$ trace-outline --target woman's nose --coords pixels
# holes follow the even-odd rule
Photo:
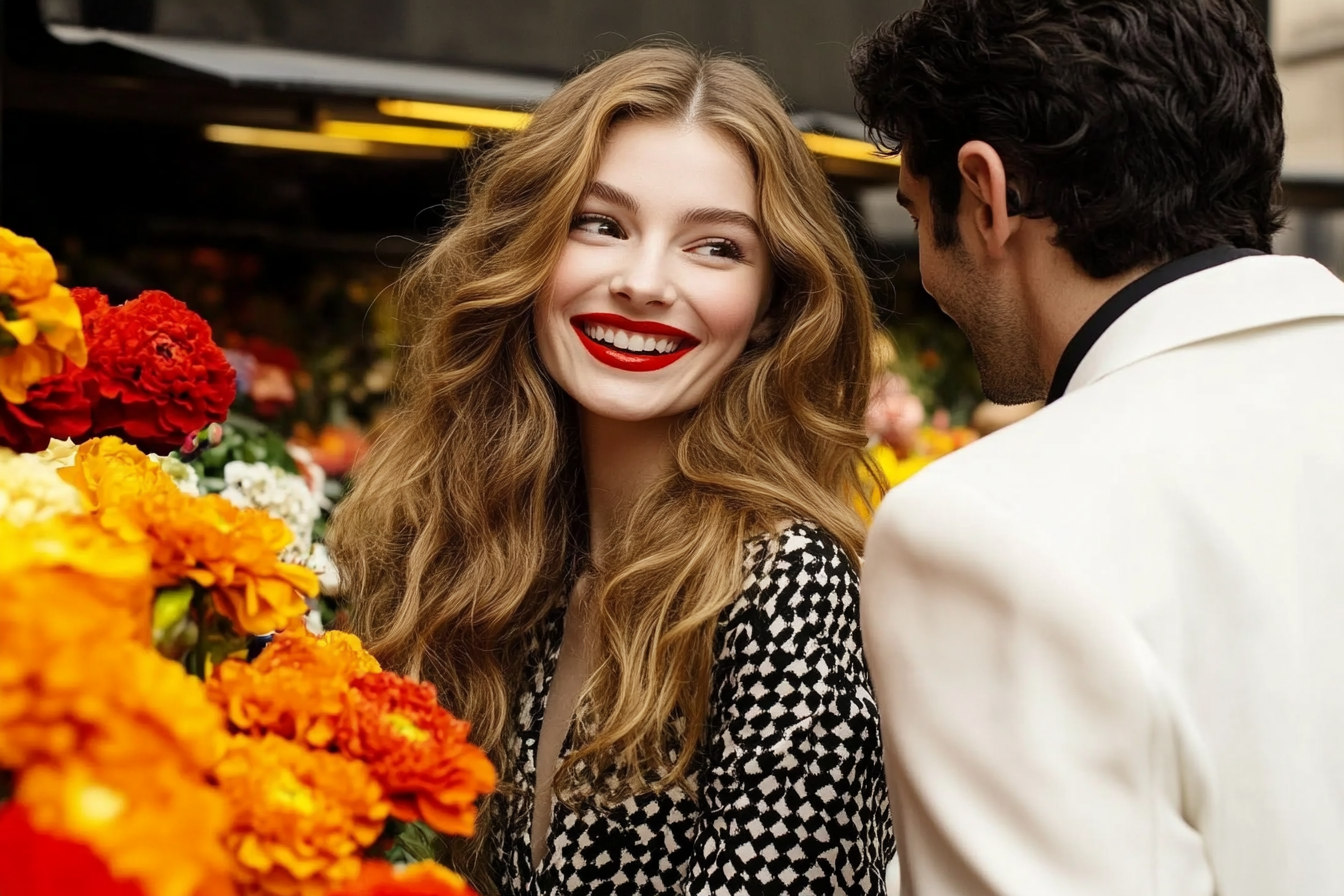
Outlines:
[[[650,249],[633,253],[627,265],[615,273],[611,282],[611,291],[615,294],[637,304],[667,304],[675,301],[677,293],[668,269],[669,260],[664,252]]]

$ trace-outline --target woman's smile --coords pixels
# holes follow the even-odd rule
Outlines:
[[[664,369],[687,355],[700,342],[694,336],[676,328],[651,321],[634,321],[620,315],[605,313],[575,315],[571,322],[582,344],[595,359],[609,366],[632,372],[644,372]]]

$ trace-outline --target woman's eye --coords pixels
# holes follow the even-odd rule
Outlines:
[[[624,234],[619,225],[612,219],[604,216],[587,214],[575,216],[571,224],[571,229],[581,230],[592,234],[617,238],[623,238]]]
[[[696,254],[708,257],[723,258],[733,260],[741,260],[745,255],[736,244],[729,240],[723,239],[717,239],[704,242],[690,250]]]

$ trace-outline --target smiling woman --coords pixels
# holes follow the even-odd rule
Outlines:
[[[404,279],[402,325],[417,337],[401,373],[399,408],[361,467],[328,535],[358,630],[385,665],[435,681],[448,708],[475,723],[473,737],[500,767],[505,787],[483,807],[483,836],[455,858],[482,891],[506,893],[879,893],[893,848],[875,708],[857,632],[857,558],[865,530],[852,505],[865,438],[863,418],[878,359],[868,288],[843,231],[826,179],[771,88],[742,62],[653,46],[617,55],[571,80],[538,108],[529,124],[481,159],[463,215]]]

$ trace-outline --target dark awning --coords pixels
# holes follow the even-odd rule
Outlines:
[[[64,44],[82,46],[105,43],[240,86],[301,90],[305,92],[377,97],[386,96],[455,102],[494,107],[524,107],[537,104],[556,88],[556,80],[511,73],[325,53],[280,47],[210,41],[148,34],[138,34],[55,24],[47,26],[50,33]]]

